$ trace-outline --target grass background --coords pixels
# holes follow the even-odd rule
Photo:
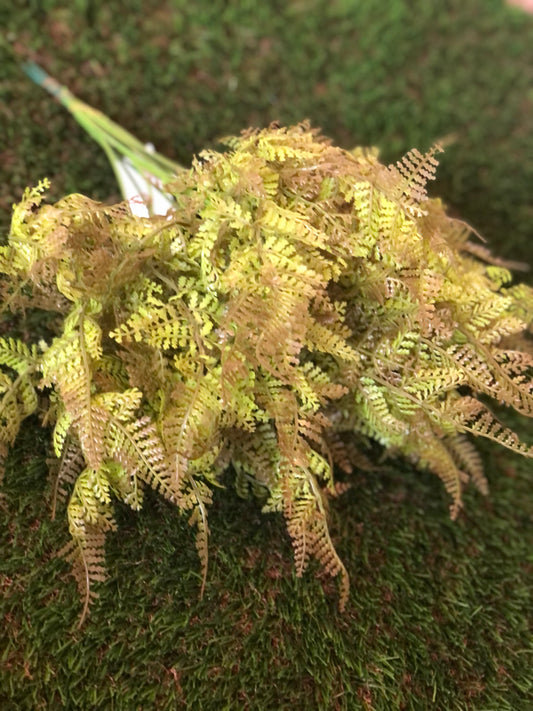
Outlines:
[[[217,497],[211,511],[211,556],[206,596],[198,601],[199,576],[192,531],[171,506],[151,495],[140,515],[119,509],[119,530],[108,538],[108,579],[83,631],[75,630],[80,605],[66,565],[54,554],[69,539],[64,517],[51,522],[47,506],[46,433],[28,421],[9,460],[0,505],[0,709],[7,711],[47,709],[258,709],[313,709],[526,711],[533,706],[531,601],[533,583],[531,463],[489,445],[483,446],[491,492],[487,499],[468,491],[465,511],[455,524],[447,518],[447,500],[437,479],[398,464],[377,475],[354,474],[352,489],[332,507],[332,532],[353,583],[347,613],[337,612],[335,584],[321,585],[311,572],[297,581],[281,517],[262,515],[254,503],[242,502],[229,489]],[[104,200],[118,200],[117,187],[105,157],[64,110],[24,77],[10,53],[35,60],[79,96],[167,155],[187,164],[194,152],[248,126],[309,119],[342,146],[377,144],[385,161],[395,160],[414,145],[422,150],[443,138],[448,143],[433,192],[484,235],[496,254],[530,262],[533,227],[533,18],[496,0],[403,0],[167,1],[14,0],[0,9],[0,124],[0,231],[7,232],[11,205],[26,187],[47,174],[53,182],[51,199],[76,191]],[[508,418],[526,440],[528,424]]]

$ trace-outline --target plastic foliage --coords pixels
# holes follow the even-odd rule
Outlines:
[[[446,215],[440,200],[427,198],[426,182],[435,176],[437,146],[424,155],[414,150],[395,166],[383,166],[372,151],[338,149],[305,123],[291,128],[272,127],[227,139],[227,153],[203,152],[166,187],[176,204],[165,216],[135,217],[125,204],[106,206],[73,194],[52,205],[41,202],[46,182],[28,191],[14,210],[8,244],[0,248],[1,289],[4,309],[25,319],[36,309],[56,315],[50,339],[0,337],[0,440],[5,451],[12,445],[24,419],[35,412],[52,431],[54,506],[65,501],[71,538],[65,550],[84,601],[83,619],[104,575],[105,534],[114,528],[113,502],[119,500],[138,510],[148,486],[175,504],[196,528],[196,542],[205,584],[208,558],[208,511],[214,489],[232,482],[240,496],[256,496],[265,512],[282,512],[292,542],[297,573],[301,576],[311,558],[319,560],[323,573],[339,577],[341,608],[348,598],[348,574],[332,543],[328,526],[328,500],[346,488],[334,474],[362,464],[367,440],[378,442],[389,457],[402,457],[438,475],[450,496],[452,518],[459,514],[465,482],[487,491],[481,461],[469,435],[487,438],[529,458],[533,451],[493,415],[487,403],[490,398],[530,417],[533,413],[533,351],[528,330],[533,314],[533,289],[513,282],[507,265],[478,244],[469,226]]]

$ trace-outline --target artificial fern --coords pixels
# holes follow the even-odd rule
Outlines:
[[[451,514],[456,517],[467,480],[487,491],[480,458],[466,434],[484,436],[530,458],[533,452],[494,416],[477,395],[487,395],[527,416],[533,415],[533,354],[528,329],[533,313],[533,292],[527,285],[511,285],[508,266],[477,246],[467,225],[447,216],[440,201],[427,198],[426,182],[434,177],[438,146],[425,155],[412,151],[395,166],[381,166],[374,151],[337,149],[306,124],[287,129],[274,126],[228,139],[228,153],[203,152],[189,170],[180,170],[168,187],[176,206],[165,217],[135,218],[124,205],[107,207],[75,194],[53,205],[40,204],[45,184],[27,192],[15,209],[8,244],[0,249],[3,308],[24,317],[34,308],[55,312],[56,336],[32,344],[9,337],[0,339],[0,445],[11,446],[23,419],[37,410],[52,431],[56,501],[68,500],[67,509],[72,542],[65,548],[87,608],[104,573],[103,552],[106,531],[113,529],[113,500],[140,508],[145,487],[154,488],[184,511],[197,529],[197,548],[206,577],[209,504],[224,472],[231,471],[238,494],[258,496],[266,511],[282,511],[294,546],[298,575],[316,557],[326,573],[341,576],[343,606],[348,594],[348,575],[332,544],[327,525],[327,499],[345,488],[335,480],[335,465],[346,472],[366,461],[358,442],[372,437],[392,456],[402,455],[439,475],[452,499]]]

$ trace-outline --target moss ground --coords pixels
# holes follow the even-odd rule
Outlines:
[[[191,530],[174,509],[152,495],[140,514],[119,510],[120,527],[108,543],[109,578],[84,630],[76,630],[79,603],[65,564],[53,554],[69,539],[64,517],[51,522],[47,502],[45,433],[28,421],[8,464],[0,507],[0,709],[8,711],[48,709],[280,709],[447,710],[525,711],[533,706],[531,591],[533,587],[531,464],[488,445],[483,448],[491,491],[488,499],[467,492],[465,512],[455,524],[447,518],[447,500],[437,479],[397,465],[378,475],[355,474],[351,491],[333,505],[332,529],[353,583],[346,614],[337,612],[334,583],[323,588],[311,573],[296,580],[282,521],[227,491],[217,497],[211,514],[211,559],[206,596],[198,601],[199,573]],[[497,0],[368,3],[356,0],[226,1],[222,0],[119,2],[41,0],[6,4],[0,10],[1,44],[37,61],[79,96],[170,156],[187,164],[194,152],[243,127],[308,118],[341,145],[376,144],[391,161],[413,146],[424,149],[440,138],[449,142],[433,192],[484,234],[495,253],[531,262],[533,159],[533,19]],[[0,227],[6,232],[11,205],[25,187],[47,174],[53,181],[52,199],[76,190],[107,201],[119,198],[106,158],[60,106],[27,80],[9,58],[0,68]],[[526,440],[528,423],[513,423]]]

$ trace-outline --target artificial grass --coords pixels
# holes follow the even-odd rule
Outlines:
[[[75,630],[79,608],[75,587],[65,579],[66,565],[53,554],[68,536],[64,520],[50,521],[41,499],[45,470],[43,451],[22,455],[34,446],[35,431],[27,429],[10,461],[5,486],[5,521],[1,528],[3,600],[2,657],[0,684],[1,709],[95,708],[112,709],[308,709],[526,709],[531,687],[531,644],[527,616],[531,587],[530,474],[526,462],[503,453],[493,457],[499,472],[493,479],[490,500],[471,493],[466,496],[466,512],[456,524],[449,521],[445,498],[436,478],[395,468],[378,475],[355,475],[352,490],[333,507],[333,525],[339,550],[353,578],[350,605],[344,616],[337,611],[334,585],[328,584],[326,592],[311,574],[298,581],[292,572],[290,547],[278,517],[264,517],[253,504],[220,494],[211,511],[211,559],[205,599],[198,601],[199,574],[190,527],[169,504],[152,495],[139,515],[121,508],[119,526],[108,547],[109,578],[85,628]]]
[[[46,501],[45,439],[35,422],[28,422],[8,463],[0,521],[1,556],[0,709],[72,709],[443,709],[518,710],[531,708],[533,647],[531,632],[532,534],[531,463],[485,445],[490,498],[468,493],[459,522],[448,521],[446,499],[436,478],[404,471],[401,464],[375,475],[354,474],[353,489],[336,502],[331,513],[336,543],[353,583],[346,614],[337,612],[334,584],[325,591],[311,573],[297,581],[282,521],[225,492],[217,497],[210,516],[211,556],[206,596],[199,602],[200,573],[191,530],[174,509],[152,495],[139,515],[121,509],[119,527],[108,547],[109,578],[85,628],[75,630],[80,605],[66,565],[53,555],[68,539],[65,519],[50,521]],[[3,41],[38,62],[81,97],[171,157],[187,164],[193,152],[247,126],[295,122],[307,116],[341,145],[376,144],[391,161],[413,146],[425,150],[436,138],[454,138],[441,159],[439,179],[432,190],[487,237],[495,253],[531,262],[533,158],[532,126],[533,20],[495,0],[451,0],[439,9],[423,0],[368,3],[351,0],[259,3],[187,2],[59,2],[44,0],[0,9]],[[1,119],[6,129],[1,161],[0,202],[2,230],[7,229],[11,204],[25,187],[47,174],[53,181],[52,199],[74,190],[101,199],[119,199],[107,159],[64,111],[24,77],[15,62],[6,62],[0,84]],[[528,424],[512,423],[526,440]]]

